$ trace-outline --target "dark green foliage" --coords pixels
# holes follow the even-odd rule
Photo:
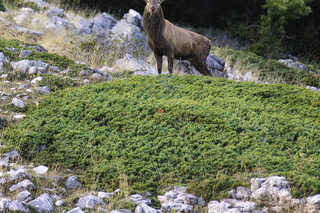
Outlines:
[[[117,81],[61,90],[41,98],[38,109],[31,110],[22,123],[4,131],[1,138],[8,143],[7,149],[14,147],[24,156],[47,165],[54,165],[85,170],[88,177],[82,180],[83,184],[97,183],[106,188],[117,188],[121,176],[125,175],[130,186],[135,190],[156,191],[159,184],[170,185],[175,183],[186,184],[194,183],[191,190],[208,199],[224,196],[226,191],[240,184],[237,178],[239,173],[245,173],[249,177],[276,175],[286,175],[293,185],[296,196],[313,195],[320,192],[319,182],[320,142],[320,93],[294,86],[280,84],[274,85],[266,85],[195,76],[176,76],[163,75],[155,77],[139,76]],[[34,151],[40,144],[46,144],[48,148],[38,154]]]
[[[0,11],[5,12],[6,10],[5,6],[3,5],[2,0],[0,0]]]

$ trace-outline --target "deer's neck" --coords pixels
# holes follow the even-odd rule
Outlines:
[[[153,38],[158,38],[156,37],[162,36],[162,33],[165,26],[165,20],[162,8],[161,7],[159,8],[158,9],[156,13],[150,13],[146,6],[144,11],[143,18],[143,26],[147,35]]]

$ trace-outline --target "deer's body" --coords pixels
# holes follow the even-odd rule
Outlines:
[[[155,0],[146,0],[147,4],[144,11],[143,18],[143,26],[147,36],[147,41],[149,46],[153,51],[157,62],[158,74],[161,74],[162,68],[162,57],[167,55],[168,61],[168,69],[170,74],[172,74],[173,64],[174,58],[180,60],[189,60],[194,67],[203,75],[211,75],[206,66],[206,59],[211,49],[211,44],[210,40],[196,33],[175,26],[164,18],[163,11],[160,5],[163,1]]]

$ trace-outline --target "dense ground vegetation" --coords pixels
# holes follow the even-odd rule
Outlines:
[[[250,83],[196,76],[169,76],[163,75],[154,77],[140,76],[116,81],[60,90],[42,98],[39,107],[32,107],[23,123],[3,131],[2,138],[8,145],[6,149],[15,148],[25,156],[47,165],[55,165],[85,171],[86,175],[82,182],[89,185],[93,183],[106,190],[117,187],[120,181],[125,177],[129,185],[138,191],[143,190],[156,191],[157,187],[175,183],[192,185],[191,191],[208,199],[223,197],[229,188],[248,184],[247,178],[274,175],[285,175],[292,183],[291,192],[297,197],[312,195],[320,192],[319,168],[320,116],[320,94],[307,89],[280,84],[272,85]],[[44,144],[48,147],[37,154],[37,147]]]

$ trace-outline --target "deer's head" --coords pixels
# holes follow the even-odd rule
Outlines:
[[[162,3],[166,0],[144,0],[146,3],[146,9],[148,9],[150,13],[154,13],[157,12],[157,11],[159,8],[161,4]]]

